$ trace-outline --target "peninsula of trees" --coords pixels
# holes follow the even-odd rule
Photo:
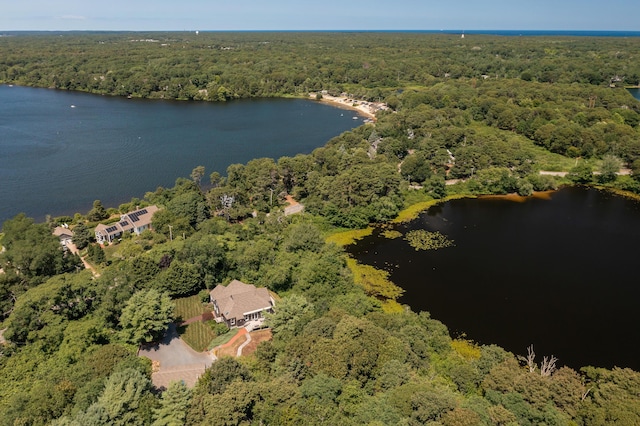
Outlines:
[[[377,120],[336,137],[309,154],[230,165],[224,173],[195,167],[190,179],[180,177],[173,188],[159,188],[116,208],[105,208],[97,201],[89,214],[58,218],[39,224],[21,214],[3,224],[0,284],[3,342],[0,346],[0,425],[197,424],[314,424],[493,425],[576,424],[580,425],[637,424],[640,417],[640,373],[625,368],[556,368],[551,358],[519,357],[498,347],[451,337],[445,325],[423,313],[414,313],[395,302],[402,292],[381,272],[354,263],[328,235],[393,219],[407,206],[457,194],[512,193],[528,194],[567,183],[597,183],[640,194],[640,105],[623,86],[640,84],[640,38],[454,36],[434,34],[365,33],[61,33],[0,36],[0,82],[130,97],[211,101],[270,96],[309,96],[310,92],[344,95],[355,101],[384,101],[391,110],[378,112]],[[184,313],[173,311],[187,298],[234,279],[268,288],[282,297],[271,321],[274,340],[261,343],[251,356],[218,359],[191,389],[176,383],[160,395],[150,391],[151,363],[136,356],[137,344],[157,337],[160,330]],[[87,230],[100,221],[145,205],[158,205],[153,231],[125,238],[104,248],[93,243]],[[84,270],[78,257],[62,249],[50,227],[60,223],[71,224],[84,257],[95,270]],[[282,211],[287,193],[305,205],[305,214],[285,216]],[[204,323],[200,332],[215,336],[220,330]],[[539,171],[569,172],[564,178]],[[629,174],[617,174],[625,165]]]

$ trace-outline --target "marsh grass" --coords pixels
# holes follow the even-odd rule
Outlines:
[[[425,201],[420,202],[413,204],[406,208],[401,211],[396,218],[391,221],[391,223],[402,223],[410,221],[417,218],[419,214],[431,207],[435,205],[449,201],[455,199],[474,197],[472,195],[466,194],[456,194],[445,197],[441,199]]]
[[[345,231],[332,234],[327,237],[326,240],[327,243],[334,243],[340,246],[345,246],[353,243],[367,236],[371,235],[373,231],[373,227],[370,226],[364,229],[352,230]]]

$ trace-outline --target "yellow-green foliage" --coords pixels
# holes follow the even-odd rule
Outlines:
[[[412,205],[408,207],[401,211],[395,219],[390,222],[395,223],[401,223],[410,221],[417,218],[420,213],[429,208],[437,204],[452,200],[452,199],[467,198],[471,195],[463,194],[457,194],[455,195],[451,195],[439,200],[433,200],[421,202]]]
[[[385,271],[377,269],[371,266],[358,263],[355,259],[347,258],[347,265],[353,274],[355,283],[363,288],[368,295],[378,298],[395,300],[405,291],[396,285],[388,279],[389,273]]]
[[[403,206],[406,207],[416,204],[424,202],[434,201],[434,197],[430,194],[423,191],[412,189],[404,189],[402,192],[404,202]]]
[[[475,131],[475,135],[487,138],[504,138],[510,145],[520,147],[521,150],[534,158],[534,167],[539,170],[558,171],[567,171],[574,166],[574,160],[559,154],[550,152],[544,148],[537,145],[531,140],[514,132],[497,129],[480,122],[473,122],[469,127]]]
[[[71,292],[80,294],[84,288],[91,287],[91,276],[89,271],[85,270],[79,273],[59,275],[51,278],[36,287],[31,288],[20,296],[16,302],[13,310],[18,311],[24,306],[28,306],[33,304],[39,307],[41,313],[53,312],[52,307],[61,303],[58,299],[60,295]]]
[[[406,309],[401,304],[394,300],[384,300],[381,305],[384,313],[391,314],[402,313]]]
[[[449,239],[438,231],[431,232],[424,230],[415,230],[407,233],[405,240],[416,250],[437,250],[443,248],[454,246],[454,241]]]
[[[398,223],[407,222],[414,219],[418,217],[421,212],[440,202],[440,200],[431,200],[429,201],[419,202],[408,207],[399,212],[398,216],[392,220],[392,223]]]
[[[631,199],[640,201],[640,194],[636,194],[631,192],[616,188],[613,188],[609,186],[603,186],[597,185],[596,188],[599,188],[607,190],[617,195]],[[618,177],[619,180],[622,177]]]
[[[383,230],[382,234],[385,238],[389,239],[393,239],[398,238],[402,236],[402,233],[398,231],[390,229],[388,229],[384,231]]]
[[[454,350],[456,352],[466,360],[472,360],[479,359],[481,355],[481,349],[475,344],[467,340],[461,339],[456,339],[451,342],[451,346]]]
[[[327,243],[334,243],[340,246],[344,246],[352,244],[356,241],[365,237],[372,234],[373,230],[372,226],[364,229],[346,231],[333,234],[327,237],[326,240]]]

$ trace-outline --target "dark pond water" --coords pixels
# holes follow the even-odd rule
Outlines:
[[[637,264],[640,239],[640,203],[593,189],[567,188],[550,195],[550,199],[529,198],[524,203],[501,199],[466,199],[451,201],[431,209],[412,222],[396,228],[404,234],[411,230],[439,231],[454,241],[456,246],[434,251],[416,251],[402,238],[388,239],[375,234],[348,248],[359,261],[390,270],[392,280],[407,291],[400,302],[410,305],[414,311],[427,311],[448,326],[454,336],[466,333],[467,338],[484,344],[495,343],[516,354],[526,355],[526,347],[533,343],[539,358],[552,354],[559,358],[559,364],[578,368],[585,365],[606,367],[619,366],[640,370],[640,320],[638,306],[640,291]]]
[[[215,170],[224,175],[228,165],[262,157],[276,158],[310,152],[315,148],[323,145],[331,138],[362,123],[362,119],[353,120],[354,113],[307,100],[273,99],[232,102],[224,104],[138,100],[132,100],[70,92],[0,85],[0,223],[22,211],[40,221],[47,214],[58,215],[89,211],[95,199],[100,199],[105,206],[114,206],[162,186],[173,186],[176,178],[189,176],[193,168],[199,165],[205,166],[207,176]]]
[[[634,97],[638,100],[640,100],[640,89],[636,88],[632,88],[634,89],[628,89],[629,91],[632,95]]]

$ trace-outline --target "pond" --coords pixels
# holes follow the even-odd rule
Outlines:
[[[634,98],[635,98],[640,101],[640,88],[630,88],[628,90]]]
[[[53,90],[0,85],[0,223],[21,212],[42,221],[46,214],[58,215],[88,212],[97,198],[106,206],[115,206],[163,186],[173,186],[177,177],[188,177],[195,166],[203,165],[207,176],[215,170],[225,175],[226,168],[232,163],[245,163],[253,158],[290,156],[310,152],[341,133],[362,124],[363,118],[354,119],[354,113],[309,100],[295,99],[265,99],[221,103],[187,102],[129,99]]]
[[[518,202],[503,198],[487,198],[454,200],[432,208],[410,223],[397,226],[397,230],[404,235],[413,230],[438,231],[454,242],[453,247],[427,251],[415,251],[404,238],[386,239],[378,231],[347,249],[361,263],[373,265],[390,271],[392,280],[406,291],[400,302],[407,304],[416,312],[424,310],[448,326],[453,336],[463,335],[481,344],[495,343],[516,354],[526,355],[528,345],[533,344],[537,355],[556,355],[560,364],[578,368],[585,365],[605,367],[621,366],[640,370],[640,359],[637,355],[640,335],[637,304],[640,299],[640,287],[636,275],[637,245],[640,241],[640,202],[592,189],[566,188],[545,197],[531,197]]]

